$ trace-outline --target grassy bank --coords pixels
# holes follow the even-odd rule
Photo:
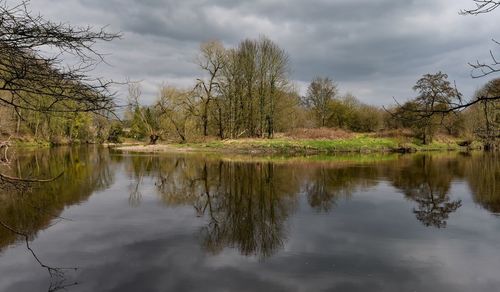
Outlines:
[[[274,139],[254,139],[220,140],[196,143],[147,145],[121,146],[116,147],[117,150],[136,152],[197,152],[206,151],[240,153],[260,153],[301,154],[334,153],[348,152],[351,153],[366,153],[389,152],[408,151],[412,152],[423,151],[444,151],[465,150],[465,148],[458,146],[457,141],[452,140],[442,141],[436,141],[428,145],[423,145],[413,142],[402,142],[396,138],[382,138],[365,135],[357,135],[357,136],[339,139],[300,139],[283,137]]]
[[[50,142],[46,141],[37,141],[33,140],[27,141],[15,140],[10,143],[11,145],[11,147],[22,148],[47,148],[52,146],[52,144]]]

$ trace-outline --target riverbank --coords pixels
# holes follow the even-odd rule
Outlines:
[[[337,139],[298,139],[288,138],[266,139],[252,139],[220,140],[199,143],[171,144],[143,145],[112,145],[111,148],[121,151],[128,152],[142,152],[146,153],[165,152],[219,152],[261,154],[271,153],[282,154],[310,154],[333,153],[369,153],[392,152],[446,151],[455,151],[466,150],[466,148],[458,145],[459,140],[436,141],[428,145],[421,145],[414,143],[403,143],[395,138],[382,138],[366,136],[356,136],[356,137]],[[473,144],[474,149],[479,146]]]

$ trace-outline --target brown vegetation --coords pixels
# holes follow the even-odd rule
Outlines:
[[[286,137],[297,139],[329,139],[333,140],[338,139],[346,139],[355,137],[354,133],[350,132],[340,129],[322,127],[320,128],[300,128],[292,129],[284,134],[285,138]]]

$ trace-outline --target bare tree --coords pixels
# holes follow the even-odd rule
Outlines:
[[[462,10],[460,14],[467,15],[476,15],[481,14],[488,13],[494,10],[500,6],[500,1],[494,0],[473,0],[476,6],[475,8]]]
[[[199,96],[201,101],[201,117],[203,129],[203,135],[208,137],[209,109],[210,103],[214,98],[218,91],[220,91],[220,85],[217,79],[220,76],[221,72],[225,65],[226,61],[226,52],[222,44],[217,41],[211,41],[202,44],[200,48],[201,53],[197,61],[201,69],[207,73],[207,79],[197,79],[196,90],[197,88],[200,92]]]
[[[261,118],[260,122],[261,126],[261,136],[264,136],[264,128],[266,128],[267,136],[268,138],[272,138],[275,130],[275,122],[276,106],[279,95],[285,91],[288,85],[289,59],[288,54],[276,44],[266,37],[261,37],[259,41],[259,53],[262,64],[258,64],[263,68],[260,70],[259,79],[264,80],[265,88],[268,90],[262,90],[260,97],[261,105]],[[265,116],[265,120],[261,119]]]
[[[306,97],[305,101],[307,106],[313,110],[317,120],[318,125],[322,127],[326,126],[327,121],[330,115],[330,106],[333,100],[338,92],[337,85],[329,78],[316,77],[311,83],[308,88]]]
[[[212,117],[218,128],[219,136],[238,137],[244,136],[272,138],[276,127],[276,116],[283,107],[281,103],[290,89],[288,77],[289,69],[289,59],[287,53],[276,44],[266,37],[261,37],[257,40],[246,39],[233,49],[226,50],[226,60],[220,75],[217,79],[218,93],[214,100],[215,105],[212,110]]]
[[[191,114],[189,107],[189,97],[192,93],[188,91],[184,91],[170,86],[163,86],[160,90],[160,96],[155,106],[159,109],[161,115],[166,117],[170,123],[174,126],[175,131],[181,140],[182,144],[186,142],[186,124]]]
[[[25,1],[16,6],[9,7],[6,1],[0,0],[0,92],[5,92],[0,97],[0,104],[11,106],[17,110],[22,109],[45,112],[76,112],[87,111],[112,110],[115,105],[113,101],[113,94],[110,89],[112,82],[99,78],[90,77],[89,74],[96,64],[103,61],[103,56],[92,48],[97,41],[108,41],[118,38],[120,35],[100,30],[94,31],[92,27],[73,27],[63,23],[55,23],[45,19],[39,15],[32,15],[28,7],[29,2]],[[77,64],[70,66],[64,66],[65,55],[70,55],[78,59]],[[53,54],[43,53],[44,48]]]
[[[140,132],[145,132],[149,138],[149,144],[153,145],[157,143],[163,131],[160,127],[160,117],[155,108],[153,107],[142,106],[139,101],[142,95],[142,90],[140,84],[135,82],[129,82],[128,91],[128,104],[130,111],[134,114],[134,119],[138,119],[138,126],[143,130]]]
[[[500,72],[500,63],[499,59],[495,55],[491,49],[489,52],[491,58],[490,62],[484,62],[477,60],[474,62],[469,64],[472,68],[472,72],[471,74],[473,78],[478,78],[483,77],[490,74]],[[475,8],[462,10],[460,13],[463,15],[478,15],[492,12],[500,6],[500,1],[496,0],[473,0],[476,6]],[[500,45],[500,43],[494,39],[492,40],[496,45]],[[495,97],[499,99],[500,97]]]

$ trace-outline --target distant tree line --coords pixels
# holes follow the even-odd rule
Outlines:
[[[197,79],[194,87],[182,89],[166,85],[160,88],[156,102],[150,106],[141,105],[142,94],[140,84],[132,82],[129,86],[129,106],[125,115],[126,134],[133,139],[148,139],[152,145],[161,139],[183,142],[203,140],[208,136],[233,139],[247,137],[272,138],[276,132],[286,132],[298,128],[333,128],[356,132],[371,132],[410,131],[412,136],[423,144],[430,144],[437,134],[460,137],[466,145],[477,139],[483,140],[485,147],[491,147],[498,142],[500,122],[499,100],[490,97],[498,96],[500,91],[500,79],[491,80],[476,92],[471,100],[480,99],[469,106],[456,110],[455,105],[462,104],[463,96],[445,73],[426,74],[418,80],[413,88],[417,96],[402,104],[386,108],[365,104],[349,93],[341,94],[337,83],[328,77],[316,77],[310,83],[304,96],[300,95],[289,78],[287,53],[269,39],[262,37],[257,40],[244,40],[234,48],[226,49],[218,42],[202,43],[198,60],[199,67],[204,76]]]
[[[311,82],[306,96],[300,96],[289,76],[290,68],[288,53],[265,36],[256,40],[246,39],[234,48],[225,48],[220,42],[212,41],[201,44],[197,63],[204,76],[197,79],[193,88],[182,89],[167,85],[160,88],[157,100],[152,106],[141,105],[141,91],[140,84],[134,83],[129,84],[129,106],[125,116],[125,127],[130,137],[138,139],[148,138],[153,145],[160,137],[184,142],[209,136],[215,136],[222,139],[247,137],[272,138],[276,132],[281,132],[300,127],[336,127],[359,132],[375,131],[382,128],[384,111],[380,108],[364,104],[351,94],[340,96],[337,86],[330,78],[317,77]]]

